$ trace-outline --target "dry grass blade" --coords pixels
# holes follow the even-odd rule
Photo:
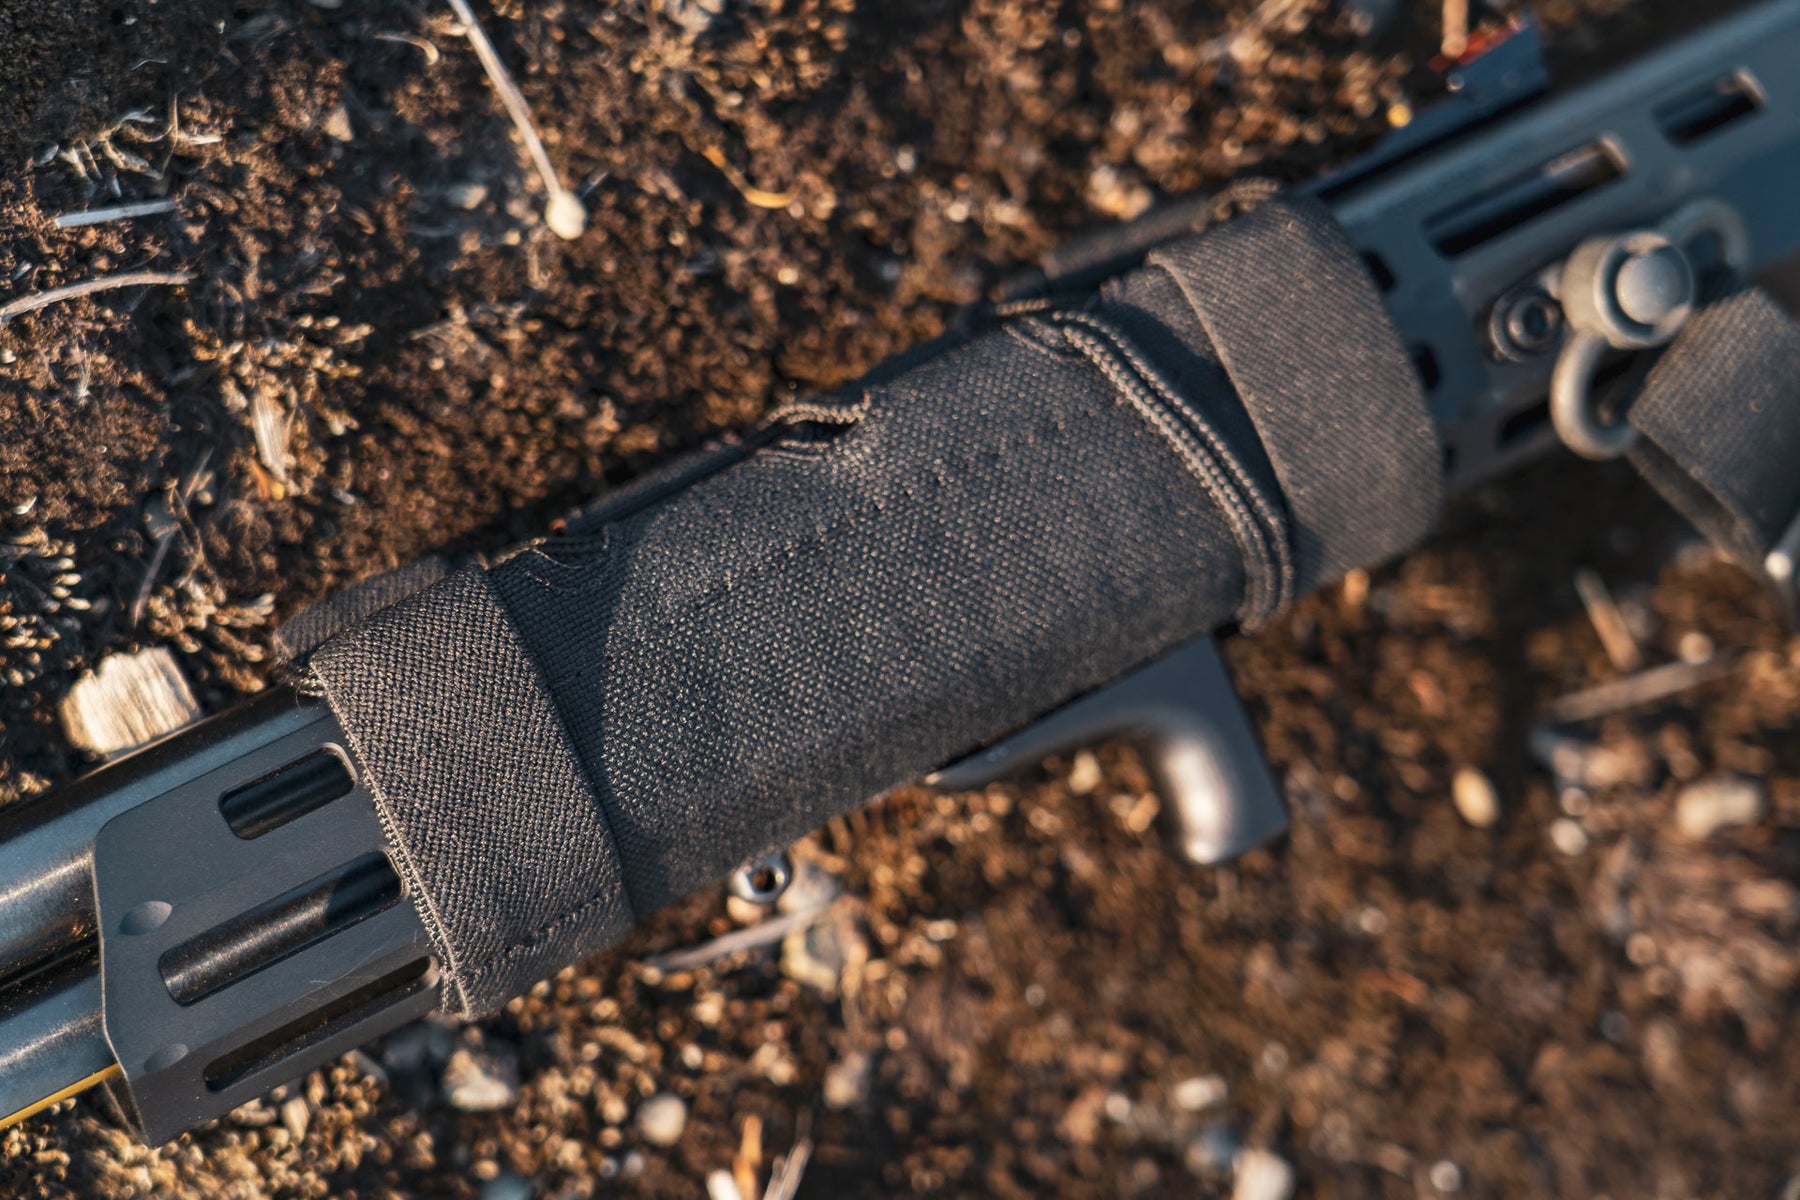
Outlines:
[[[798,1190],[813,1149],[813,1143],[809,1137],[803,1136],[798,1139],[786,1158],[778,1159],[767,1188],[764,1193],[763,1200],[792,1200]]]
[[[62,230],[173,212],[179,207],[174,199],[158,199],[126,203],[105,208],[61,214],[54,219],[56,226]]]
[[[745,928],[733,931],[696,946],[670,952],[647,959],[645,965],[661,971],[683,971],[706,965],[734,954],[780,943],[792,931],[805,928],[820,919],[829,908],[828,905],[775,916]]]
[[[1616,669],[1622,672],[1637,671],[1642,665],[1642,654],[1628,623],[1602,577],[1590,568],[1581,568],[1574,574],[1574,586],[1608,657]]]
[[[265,391],[259,390],[251,396],[250,409],[252,430],[259,458],[276,480],[285,486],[290,482],[290,472],[294,464],[291,448],[291,426],[287,415],[276,400]]]
[[[586,229],[587,213],[581,201],[563,186],[537,132],[525,100],[479,23],[468,0],[447,0],[464,27],[468,38],[521,136],[544,182],[548,195],[545,218],[550,230],[565,239],[575,239]]]

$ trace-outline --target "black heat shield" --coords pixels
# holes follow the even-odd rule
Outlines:
[[[0,819],[0,1122],[123,1067],[126,1107],[157,1143],[420,1013],[434,1003],[443,950],[415,913],[418,879],[375,817],[365,755],[324,704],[282,692],[192,729]],[[1534,29],[1516,27],[1464,65],[1446,117],[1429,115],[1365,160],[1299,191],[1325,201],[1367,267],[1418,375],[1453,488],[1496,475],[1553,443],[1543,402],[1556,340],[1531,353],[1496,342],[1495,305],[1537,283],[1585,237],[1657,221],[1694,198],[1717,197],[1741,213],[1758,273],[1800,251],[1800,0],[1771,0],[1563,94],[1545,93]],[[1279,799],[1206,639],[1169,645],[1163,656],[1037,720],[963,731],[968,754],[933,777],[944,786],[969,786],[1064,746],[1118,733],[1145,738],[1195,859],[1219,859],[1280,829]],[[1014,288],[1013,298],[1088,291],[1204,221],[1210,201],[1178,202],[1053,256]],[[768,450],[753,439],[675,467],[578,522],[603,547],[612,523],[701,494],[693,488]],[[753,812],[704,858],[708,870],[755,856],[781,823]],[[802,462],[833,439],[803,419],[772,450]],[[698,875],[636,881],[637,898],[665,899],[700,881]],[[694,552],[729,556],[732,513],[719,510],[719,539]],[[1053,655],[1089,630],[1049,630],[1041,652]]]

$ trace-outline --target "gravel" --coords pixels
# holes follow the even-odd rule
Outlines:
[[[473,1049],[465,1047],[454,1052],[443,1069],[442,1083],[446,1097],[453,1107],[464,1112],[477,1113],[498,1111],[512,1106],[518,1097],[518,1070],[515,1058],[509,1053],[490,1048]]]
[[[1767,803],[1766,790],[1760,782],[1742,777],[1731,776],[1705,779],[1684,787],[1676,800],[1676,827],[1683,836],[1696,841],[1704,840],[1722,829],[1755,823],[1763,816]]]
[[[1237,1158],[1232,1200],[1286,1200],[1294,1194],[1296,1183],[1295,1173],[1291,1165],[1279,1155],[1264,1149],[1253,1148],[1243,1151]]]
[[[657,1147],[670,1147],[680,1141],[688,1120],[687,1104],[679,1097],[667,1092],[650,1097],[637,1112],[637,1128],[647,1142]]]
[[[1452,799],[1459,813],[1472,827],[1483,829],[1492,827],[1500,817],[1500,804],[1498,792],[1490,778],[1477,768],[1466,766],[1457,770],[1452,782]]]

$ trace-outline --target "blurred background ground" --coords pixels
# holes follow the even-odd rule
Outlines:
[[[1458,504],[1443,535],[1408,561],[1314,599],[1229,655],[1296,810],[1292,836],[1226,871],[1184,869],[1157,842],[1157,800],[1129,753],[1108,747],[976,796],[901,792],[801,846],[809,931],[693,970],[652,965],[758,918],[703,894],[477,1028],[423,1024],[158,1152],[138,1148],[90,1098],[0,1135],[0,1192],[10,1196],[696,1196],[715,1171],[757,1196],[776,1156],[810,1146],[799,1195],[1225,1196],[1286,1163],[1306,1196],[1787,1198],[1800,1193],[1795,871],[1800,811],[1800,651],[1756,587],[1700,550],[1626,474],[1553,462]],[[10,321],[0,339],[0,803],[28,798],[88,767],[55,723],[56,700],[106,652],[169,645],[209,710],[264,685],[272,626],[325,591],[432,549],[493,549],[705,438],[927,338],[1006,270],[1077,231],[1245,172],[1299,178],[1361,146],[1417,85],[1437,34],[1438,4],[1408,6],[1391,41],[1370,44],[1326,0],[907,0],[506,1],[480,9],[592,225],[572,244],[543,228],[541,190],[448,10],[424,0],[0,0],[0,301],[126,269],[186,272],[190,283],[108,292]],[[1617,676],[1573,584],[1583,568],[1608,584],[1648,663],[1735,656],[1729,676],[1666,704],[1604,716],[1551,754],[1532,737],[1553,697]],[[1542,0],[1560,57],[1590,69],[1694,13],[1686,3]],[[167,197],[173,212],[61,230],[58,214]]]

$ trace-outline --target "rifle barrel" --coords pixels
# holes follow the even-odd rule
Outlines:
[[[91,959],[43,973],[0,994],[0,1129],[118,1072],[102,1028],[100,980],[96,966]]]

